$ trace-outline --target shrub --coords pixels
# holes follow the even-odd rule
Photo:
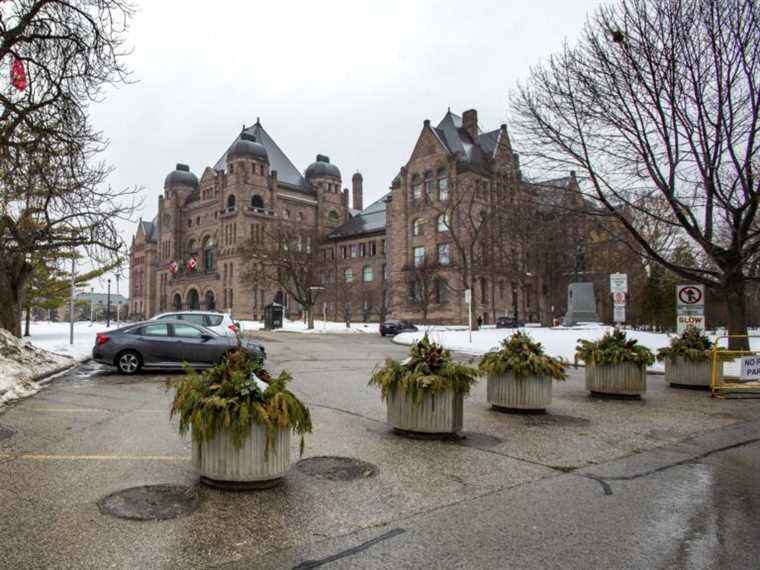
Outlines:
[[[523,332],[516,332],[508,339],[502,340],[500,348],[490,351],[483,356],[479,363],[479,371],[489,377],[498,377],[510,371],[516,378],[525,378],[531,376],[548,376],[557,380],[564,380],[568,377],[565,371],[567,364],[564,359],[551,357],[545,354],[541,343],[535,341],[527,334]]]
[[[411,347],[409,358],[402,362],[388,359],[383,366],[374,372],[368,384],[380,387],[382,400],[386,401],[400,388],[416,404],[421,404],[425,393],[435,393],[451,390],[458,393],[468,394],[472,385],[477,381],[477,370],[473,367],[453,361],[450,352],[439,345],[430,341],[426,334],[422,339]]]
[[[236,349],[220,364],[199,374],[187,366],[185,376],[167,383],[176,390],[171,409],[171,417],[179,416],[179,434],[185,434],[192,427],[192,438],[201,441],[209,441],[220,431],[229,433],[235,446],[239,448],[250,435],[252,424],[263,425],[267,431],[267,452],[278,430],[289,429],[300,435],[300,452],[304,447],[304,435],[312,431],[310,411],[286,386],[293,379],[287,371],[282,371],[278,377],[272,377],[264,368],[262,362],[253,359],[243,349]],[[264,383],[258,384],[256,377]]]
[[[579,339],[575,354],[575,362],[582,360],[588,366],[612,365],[623,363],[630,363],[641,367],[650,366],[655,362],[655,357],[649,349],[639,344],[633,339],[627,339],[625,332],[620,329],[616,329],[606,334],[597,342]]]
[[[695,362],[702,362],[709,361],[713,344],[702,332],[700,329],[693,327],[688,327],[681,335],[671,338],[670,345],[659,349],[657,353],[657,359],[660,361],[667,359],[673,362],[676,358],[681,357],[688,361]]]

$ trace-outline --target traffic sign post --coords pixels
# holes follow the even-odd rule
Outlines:
[[[676,285],[676,292],[677,314],[677,330],[678,334],[682,334],[687,328],[694,327],[704,331],[706,327],[704,312],[705,306],[705,290],[704,285]]]

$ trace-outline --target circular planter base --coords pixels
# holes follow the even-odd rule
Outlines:
[[[497,411],[503,413],[515,414],[528,415],[537,415],[546,414],[546,408],[535,408],[531,409],[523,408],[513,408],[496,405],[492,403],[492,410]]]
[[[200,480],[203,484],[216,489],[231,491],[243,491],[260,490],[272,488],[280,485],[284,482],[284,477],[277,478],[269,480],[255,481],[225,481],[212,479],[201,475]]]
[[[703,385],[684,384],[674,383],[670,382],[669,385],[672,388],[688,390],[700,391],[704,392],[705,391],[710,391],[711,388],[708,384],[707,386]]]
[[[604,399],[621,400],[642,400],[642,396],[635,394],[610,394],[601,392],[591,391],[590,393],[590,397],[600,398]]]
[[[455,433],[448,432],[438,433],[418,432],[409,430],[405,430],[397,428],[393,428],[393,433],[397,435],[411,439],[426,440],[441,440],[456,441],[464,439],[466,436]]]

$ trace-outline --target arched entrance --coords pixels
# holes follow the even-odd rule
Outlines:
[[[207,291],[204,298],[205,304],[207,310],[215,310],[215,299],[214,292],[210,290],[208,291]]]
[[[197,290],[191,289],[187,294],[187,310],[200,310],[199,296]]]
[[[181,297],[179,293],[176,293],[173,298],[173,306],[174,310],[178,311],[182,309],[182,301]]]

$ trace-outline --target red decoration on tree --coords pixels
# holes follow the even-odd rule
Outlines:
[[[16,58],[13,63],[11,67],[11,83],[17,90],[21,91],[25,90],[27,85],[27,81],[26,74],[23,62],[18,58]]]
[[[197,261],[195,257],[193,257],[187,262],[186,266],[188,270],[192,271],[196,270],[197,266]]]
[[[175,262],[177,261],[172,261],[169,265],[169,270],[172,274],[176,274],[178,271],[178,264]]]

